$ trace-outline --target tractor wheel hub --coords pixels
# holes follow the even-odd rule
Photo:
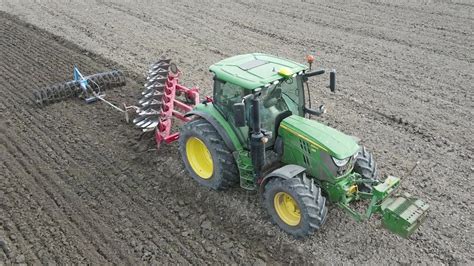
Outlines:
[[[191,167],[198,176],[204,179],[211,179],[213,172],[213,162],[212,157],[209,150],[203,141],[196,137],[190,137],[186,143],[186,154]]]
[[[291,195],[285,192],[277,192],[274,197],[274,206],[277,213],[281,220],[287,224],[291,226],[296,226],[300,223],[301,215],[299,207],[297,203]]]

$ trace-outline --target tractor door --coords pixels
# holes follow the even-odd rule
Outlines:
[[[239,139],[243,147],[247,149],[248,147],[248,142],[249,130],[248,126],[242,127],[236,127],[234,121],[233,109],[233,105],[236,103],[242,102],[243,97],[250,92],[237,85],[214,78],[214,93],[213,97],[214,101],[214,105],[219,112],[224,116],[231,126]]]

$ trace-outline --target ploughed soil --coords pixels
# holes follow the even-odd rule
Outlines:
[[[409,2],[394,4],[377,1],[316,3],[307,0],[291,4],[286,1],[228,1],[224,2],[183,0],[170,2],[94,1],[71,3],[2,1],[0,16],[0,263],[126,263],[149,262],[193,264],[210,263],[272,264],[277,263],[473,263],[472,201],[474,110],[473,67],[472,4],[461,2],[416,4]],[[432,212],[420,229],[409,239],[402,239],[382,229],[376,218],[364,223],[357,223],[335,205],[329,205],[329,219],[320,231],[307,239],[294,239],[271,224],[255,193],[236,188],[223,192],[211,191],[196,184],[185,171],[176,144],[164,145],[158,152],[151,143],[144,152],[136,148],[139,132],[125,122],[121,114],[102,103],[87,104],[76,98],[40,108],[30,100],[34,89],[71,79],[74,63],[85,75],[117,68],[126,72],[128,85],[107,92],[107,98],[113,102],[134,104],[141,90],[147,66],[163,54],[173,58],[184,74],[181,82],[189,86],[200,85],[204,94],[211,92],[211,77],[207,69],[210,64],[226,57],[247,52],[266,52],[302,62],[307,52],[317,52],[315,67],[338,68],[338,91],[333,95],[326,87],[329,77],[323,76],[312,82],[312,105],[325,103],[329,113],[316,119],[358,138],[375,154],[381,174],[402,177],[402,190],[430,202]]]

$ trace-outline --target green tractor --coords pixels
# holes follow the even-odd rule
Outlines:
[[[359,222],[368,219],[375,214],[382,216],[382,225],[400,236],[407,237],[419,227],[427,215],[428,205],[421,200],[405,195],[393,195],[400,182],[399,178],[390,176],[383,181],[379,180],[373,155],[358,144],[356,139],[306,117],[319,116],[325,112],[324,106],[314,109],[306,106],[305,102],[310,102],[308,81],[310,77],[325,74],[324,70],[312,70],[308,66],[266,54],[255,53],[235,56],[221,61],[211,66],[210,70],[214,75],[213,97],[200,101],[195,89],[188,89],[177,83],[178,69],[167,61],[161,64],[171,69],[165,91],[172,92],[171,86],[196,105],[189,107],[175,100],[171,94],[166,102],[175,105],[166,107],[165,111],[178,107],[186,112],[173,114],[186,122],[177,134],[169,135],[169,128],[163,119],[157,121],[156,138],[158,142],[179,140],[179,149],[186,168],[191,176],[200,184],[213,189],[222,190],[239,183],[242,188],[249,190],[258,190],[262,196],[263,204],[274,222],[287,233],[297,237],[307,236],[320,229],[326,221],[328,211],[327,201],[335,203]],[[366,211],[360,212],[350,206],[358,200],[368,200]],[[335,71],[330,71],[330,90],[335,91]]]

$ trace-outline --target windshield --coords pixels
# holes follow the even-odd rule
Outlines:
[[[281,111],[290,110],[294,114],[298,114],[299,105],[300,99],[300,89],[302,85],[301,76],[289,78],[278,83],[262,89],[262,93],[261,96],[263,104],[263,108],[266,109],[274,107]]]
[[[262,118],[262,127],[267,130],[274,131],[275,129],[275,121],[278,115],[286,111],[291,111],[292,114],[299,114],[300,99],[302,99],[300,93],[302,86],[301,76],[295,76],[281,81],[266,88],[262,89],[261,100],[262,98],[262,108],[261,112]]]

